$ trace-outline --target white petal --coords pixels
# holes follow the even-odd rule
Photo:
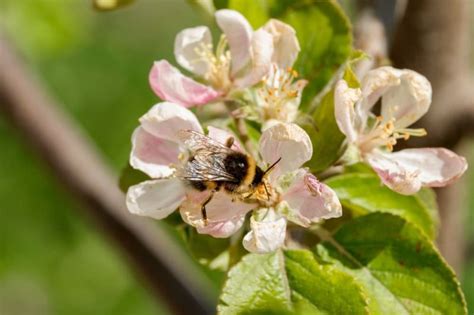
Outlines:
[[[393,157],[393,153],[384,153],[380,151],[374,151],[371,153],[366,155],[366,160],[376,172],[384,184],[391,189],[401,194],[408,195],[414,194],[421,189],[422,185],[419,176],[419,170],[407,169],[395,159]]]
[[[419,149],[407,149],[392,153],[382,153],[378,152],[370,155],[368,161],[377,172],[387,186],[398,192],[405,194],[412,194],[419,190],[420,186],[437,187],[443,187],[457,180],[467,169],[467,163],[464,158],[447,149],[441,148],[423,148]]]
[[[358,102],[361,97],[361,93],[360,89],[355,89],[349,88],[345,80],[339,80],[335,86],[334,97],[335,115],[336,121],[341,132],[346,135],[348,141],[351,143],[355,142],[357,138],[357,134],[363,124],[362,120],[367,117],[360,117],[354,107],[356,102]]]
[[[134,168],[142,171],[153,178],[161,178],[170,176],[173,173],[173,169],[169,165],[178,163],[179,145],[174,142],[158,138],[147,132],[141,127],[137,127],[132,136],[132,150],[130,156],[130,165]]]
[[[300,170],[288,189],[284,193],[282,198],[289,205],[291,213],[288,219],[296,223],[306,227],[314,222],[318,222],[323,219],[335,218],[342,216],[342,206],[335,192],[329,187],[323,183],[319,182],[315,176],[305,170]]]
[[[195,115],[189,110],[179,105],[168,102],[163,102],[155,105],[144,115],[140,119],[142,127],[149,133],[159,138],[179,143],[177,134],[179,130],[193,130],[202,133],[203,131],[199,122]]]
[[[395,118],[395,127],[402,128],[409,126],[415,122],[427,112],[431,104],[432,92],[431,84],[429,82],[425,77],[415,71],[407,70],[399,70],[397,73],[400,79],[400,84],[392,87],[382,96],[382,101],[381,114],[385,120],[392,118]]]
[[[179,209],[183,220],[197,229],[198,233],[205,234],[209,234],[214,237],[223,238],[228,237],[237,231],[242,225],[244,221],[246,213],[256,207],[256,205],[237,201],[239,200],[232,201],[232,196],[228,193],[220,191],[215,193],[211,200],[206,206],[206,210],[208,221],[206,225],[202,217],[201,206],[210,196],[210,191],[199,192],[192,191],[187,193],[187,197]]]
[[[216,22],[225,35],[228,41],[230,51],[232,60],[231,75],[233,76],[250,62],[251,55],[250,51],[253,29],[243,15],[236,11],[227,9],[223,9],[215,12]]]
[[[203,58],[199,51],[212,50],[212,37],[209,28],[205,26],[199,26],[197,27],[185,29],[178,33],[175,39],[174,50],[176,60],[182,67],[198,75],[203,76],[208,72],[210,66],[208,60]]]
[[[169,179],[162,179],[146,181],[134,186],[129,187],[127,194],[126,201],[127,207],[130,212],[138,215],[151,217],[157,219],[162,219],[166,217],[178,208],[185,198],[185,187],[182,181],[176,178],[171,178]]]
[[[391,87],[396,86],[400,84],[400,80],[399,78],[400,74],[399,70],[391,67],[385,66],[387,67],[380,67],[370,71],[365,75],[361,82],[362,96],[363,100],[360,104],[359,108],[355,109],[361,112],[359,114],[367,116],[370,110],[384,93],[388,91]]]
[[[233,144],[231,148],[236,151],[245,152],[237,137],[232,133],[226,130],[218,128],[212,126],[208,126],[208,136],[213,139],[219,142],[219,143],[226,144],[229,138],[233,138],[234,140]]]
[[[197,82],[185,76],[177,69],[170,64],[165,59],[154,63],[149,75],[149,82],[152,89],[162,100],[176,103],[188,107],[206,104],[215,100],[221,95],[221,93],[207,86]]]
[[[267,215],[260,221],[257,221],[253,215],[251,218],[250,224],[251,230],[244,236],[243,243],[244,248],[250,252],[262,254],[272,252],[276,250],[282,246],[284,242],[286,234],[286,219],[282,217],[277,216],[273,209],[263,209],[260,211],[268,211]]]
[[[311,140],[305,131],[297,125],[292,123],[278,123],[266,129],[262,134],[259,144],[260,152],[264,161],[268,164],[272,164],[281,158],[280,162],[276,166],[270,174],[270,179],[273,180],[279,176],[297,169],[312,157],[313,150]]]
[[[262,80],[264,76],[268,73],[271,67],[271,63],[273,51],[273,40],[271,35],[262,28],[254,33],[251,43],[251,61],[248,67],[245,69],[244,74],[235,79],[234,85],[242,88],[254,85]]]
[[[292,66],[296,59],[300,50],[298,39],[297,39],[295,30],[289,25],[280,21],[274,19],[270,19],[262,28],[272,35],[273,39],[274,53],[273,51],[272,62],[276,63],[280,68],[285,69]]]

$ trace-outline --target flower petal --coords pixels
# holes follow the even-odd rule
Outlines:
[[[245,152],[237,137],[229,131],[211,126],[208,126],[208,137],[212,138],[220,143],[225,144],[228,140],[229,138],[233,138],[234,140],[233,144],[231,148],[236,151]]]
[[[161,178],[171,176],[174,170],[169,165],[178,163],[179,147],[177,143],[170,141],[158,138],[147,132],[141,127],[137,127],[132,136],[132,150],[130,156],[130,165],[134,168],[142,171],[153,178]]]
[[[162,219],[166,217],[178,208],[185,198],[185,187],[182,181],[176,178],[172,178],[168,179],[149,180],[133,186],[129,187],[126,198],[127,209],[132,213],[138,215],[151,217],[157,219]]]
[[[383,118],[386,119],[395,118],[394,126],[398,128],[403,128],[411,125],[426,113],[430,107],[432,95],[432,90],[431,85],[425,77],[415,71],[409,70],[399,70],[398,75],[400,79],[400,84],[392,87],[382,96],[382,102],[381,113]]]
[[[152,89],[162,100],[176,103],[188,107],[205,104],[217,99],[221,93],[207,86],[197,82],[185,76],[165,60],[161,60],[154,63],[149,76],[149,82]]]
[[[349,88],[345,80],[339,80],[336,85],[334,93],[335,119],[341,132],[346,135],[348,141],[351,143],[356,142],[358,130],[362,125],[362,117],[359,117],[354,108],[354,104],[361,98],[361,93],[360,89],[355,89]]]
[[[298,39],[297,39],[295,30],[289,25],[280,21],[274,19],[270,19],[262,28],[273,36],[273,43],[274,49],[272,58],[272,62],[276,63],[280,68],[285,69],[293,65],[297,57],[300,50]]]
[[[403,165],[399,164],[396,159],[393,158],[392,153],[384,153],[380,151],[374,151],[371,153],[366,155],[366,160],[376,172],[384,184],[391,189],[401,194],[408,195],[414,194],[421,189],[422,183],[419,178],[419,172],[416,170],[406,170]]]
[[[268,164],[272,164],[281,158],[280,162],[276,165],[274,169],[270,174],[270,180],[272,181],[279,176],[293,171],[297,169],[312,157],[313,150],[311,140],[305,131],[297,125],[292,123],[278,123],[264,130],[260,139],[259,146],[260,152],[264,161]]]
[[[276,250],[282,246],[284,242],[286,234],[286,219],[282,217],[277,216],[273,209],[262,209],[259,211],[268,211],[268,212],[261,222],[255,219],[255,215],[251,217],[250,222],[251,231],[244,236],[243,243],[244,248],[250,252],[262,254],[272,252]]]
[[[177,135],[179,130],[193,130],[202,133],[203,131],[199,122],[195,115],[189,110],[179,105],[168,102],[163,102],[155,105],[144,115],[140,119],[142,127],[149,133],[158,138],[172,141],[178,143],[179,139]]]
[[[237,11],[226,9],[216,11],[215,15],[217,24],[226,36],[231,54],[232,61],[231,76],[233,76],[237,73],[249,63],[251,58],[251,54],[250,50],[253,30],[249,23],[242,14]]]
[[[380,67],[370,71],[366,74],[362,80],[361,84],[362,96],[362,102],[359,103],[356,109],[361,117],[367,117],[371,109],[383,94],[387,92],[391,87],[396,86],[400,84],[400,70],[391,67],[385,66],[387,67]],[[364,123],[365,123],[366,119],[363,119]]]
[[[467,163],[464,158],[447,149],[441,148],[423,148],[419,149],[407,149],[392,153],[388,153],[376,152],[368,157],[368,161],[379,175],[384,183],[392,189],[403,194],[412,194],[418,191],[422,186],[435,187],[443,187],[457,180],[467,169]]]
[[[254,33],[251,43],[252,55],[250,65],[245,70],[244,74],[235,79],[234,83],[237,87],[244,88],[254,85],[263,79],[263,78],[270,70],[273,51],[273,38],[269,33],[262,29],[260,29]]]
[[[203,51],[208,50],[212,51],[212,37],[209,28],[205,26],[199,26],[197,27],[185,29],[178,33],[175,39],[174,50],[175,57],[178,63],[184,68],[198,75],[203,76],[209,71],[210,63],[199,54],[199,50]]]
[[[318,222],[322,219],[336,218],[342,216],[342,206],[336,194],[331,188],[317,180],[317,178],[306,170],[300,170],[290,186],[283,194],[282,199],[288,203],[291,212],[288,219],[307,228],[312,222]]]
[[[198,233],[204,234],[208,234],[214,237],[223,238],[228,237],[237,231],[242,225],[244,221],[246,213],[257,206],[254,204],[250,204],[238,201],[232,201],[232,196],[228,193],[221,191],[214,193],[212,199],[206,206],[206,212],[208,220],[207,226],[202,218],[201,205],[210,197],[210,191],[199,192],[192,191],[187,193],[187,197],[180,208],[180,212],[184,221],[191,225],[196,227]]]

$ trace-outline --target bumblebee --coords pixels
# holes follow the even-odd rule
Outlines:
[[[264,203],[270,201],[272,194],[267,184],[265,176],[280,160],[277,161],[264,171],[257,165],[255,159],[248,155],[239,151],[232,149],[234,141],[233,137],[228,138],[225,144],[219,142],[198,132],[187,130],[181,130],[178,135],[180,139],[188,151],[187,161],[178,169],[177,176],[183,180],[187,181],[191,187],[199,191],[209,190],[211,192],[208,198],[201,206],[201,210],[203,221],[207,224],[206,206],[212,199],[214,193],[221,190],[232,194],[233,201],[237,199],[246,202],[253,202]]]

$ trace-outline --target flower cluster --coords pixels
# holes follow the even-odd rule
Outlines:
[[[298,75],[292,67],[300,49],[294,28],[277,20],[271,20],[255,32],[248,22],[240,13],[230,10],[220,10],[215,13],[217,24],[223,33],[214,48],[209,28],[202,26],[183,30],[176,36],[174,52],[180,66],[194,75],[195,79],[184,75],[166,60],[155,61],[149,77],[151,88],[164,101],[154,106],[140,118],[140,126],[133,132],[130,165],[148,175],[151,179],[129,188],[126,200],[129,212],[162,220],[178,209],[183,220],[201,233],[220,238],[226,238],[243,229],[247,232],[243,237],[243,245],[248,251],[260,253],[270,252],[285,245],[287,225],[307,227],[322,220],[342,216],[342,207],[334,191],[315,177],[304,165],[313,155],[312,143],[307,133],[295,123],[302,92],[306,84],[306,80],[297,80]],[[406,128],[428,110],[431,100],[431,88],[427,79],[412,71],[385,67],[368,72],[359,89],[351,89],[343,79],[335,86],[335,115],[338,126],[347,137],[348,150],[357,151],[357,157],[371,165],[387,187],[404,194],[415,193],[422,186],[436,187],[445,185],[460,176],[467,167],[464,159],[445,149],[409,149],[392,153],[393,146],[400,139],[423,135],[425,130]],[[249,137],[234,126],[233,131],[208,125],[206,132],[193,112],[187,108],[211,103],[240,104],[238,108],[228,108],[236,120],[244,118],[256,120],[261,128],[258,139],[252,144],[242,140]],[[370,111],[382,96],[381,115],[375,116]],[[249,216],[249,225],[244,224]]]

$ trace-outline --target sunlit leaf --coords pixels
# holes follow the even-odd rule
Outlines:
[[[465,302],[457,280],[454,274],[434,248],[433,244],[417,228],[400,217],[385,213],[374,213],[351,221],[342,226],[333,236],[326,235],[326,241],[318,245],[314,251],[317,256],[323,261],[331,264],[354,278],[364,289],[365,294],[368,298],[369,314],[467,314]]]
[[[373,212],[387,212],[401,216],[406,220],[414,224],[424,232],[429,238],[434,239],[436,235],[437,225],[436,215],[437,209],[435,206],[434,195],[427,190],[415,195],[409,196],[399,194],[382,185],[379,177],[372,171],[368,171],[363,173],[358,172],[352,173],[347,173],[330,178],[326,182],[331,188],[335,190],[343,206],[352,211],[357,215],[363,215]]]
[[[359,286],[348,276],[331,266],[318,264],[311,252],[304,250],[291,250],[284,253],[280,251],[268,255],[249,254],[230,271],[228,280],[225,286],[218,309],[219,314],[353,314],[367,314],[365,300],[361,293]]]

